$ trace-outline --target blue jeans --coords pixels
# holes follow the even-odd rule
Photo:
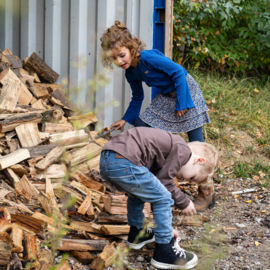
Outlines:
[[[197,128],[188,132],[187,133],[189,140],[189,142],[197,141],[202,142],[204,142],[203,132],[202,131],[202,127],[198,127],[200,128]],[[152,127],[140,119],[140,117],[135,120],[134,125],[136,127]]]
[[[144,220],[143,208],[145,202],[151,203],[153,208],[153,214],[155,222],[155,227],[154,229],[156,242],[162,244],[170,243],[172,236],[172,217],[171,208],[174,203],[173,199],[171,198],[171,194],[159,180],[145,167],[136,165],[126,159],[115,158],[116,153],[113,151],[107,150],[102,152],[100,160],[100,172],[102,177],[118,189],[119,191],[126,192],[128,196],[127,208],[128,212],[128,223],[130,226],[134,226],[139,229],[143,228]]]

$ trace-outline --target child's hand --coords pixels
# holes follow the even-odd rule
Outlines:
[[[176,111],[176,115],[180,117],[184,115],[188,110],[189,109],[187,109],[180,111]]]
[[[177,230],[173,229],[172,235],[175,240],[179,237],[179,234]]]
[[[194,216],[192,215],[196,214],[196,210],[192,201],[190,201],[190,204],[183,210],[182,211],[183,214],[189,216]]]
[[[115,132],[117,130],[121,130],[124,125],[125,125],[126,121],[122,119],[118,121],[116,121],[113,125],[112,123],[111,128],[114,127],[116,127]]]

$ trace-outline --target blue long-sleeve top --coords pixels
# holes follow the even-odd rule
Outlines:
[[[181,111],[185,109],[189,109],[195,107],[192,99],[186,78],[187,72],[183,67],[174,62],[169,58],[164,56],[164,54],[154,48],[153,50],[144,50],[140,52],[140,59],[136,67],[136,68],[129,67],[125,72],[125,76],[131,87],[132,91],[132,98],[129,106],[125,114],[122,119],[133,125],[135,121],[139,116],[144,97],[144,93],[142,85],[142,81],[151,87],[155,86],[161,90],[164,95],[176,89],[177,99],[175,111]]]

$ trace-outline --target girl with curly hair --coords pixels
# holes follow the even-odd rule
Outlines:
[[[198,85],[182,66],[178,65],[158,50],[145,50],[145,46],[139,38],[132,36],[128,29],[120,21],[116,21],[114,25],[107,29],[103,34],[101,38],[102,54],[102,63],[104,67],[113,68],[112,63],[125,70],[125,76],[131,87],[132,91],[132,99],[128,108],[122,119],[111,125],[117,129],[115,130],[120,130],[127,122],[135,126],[140,126],[151,127],[164,130],[173,133],[182,133],[187,132],[190,141],[204,141],[202,130],[202,126],[207,123],[211,123],[207,112],[208,110],[201,91]],[[144,112],[140,115],[141,106],[144,98],[144,94],[142,82],[145,82],[148,86],[160,88],[162,92],[156,96]]]

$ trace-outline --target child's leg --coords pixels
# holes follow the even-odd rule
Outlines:
[[[189,142],[197,141],[202,142],[204,142],[203,132],[202,131],[202,127],[198,127],[200,128],[197,128],[188,132],[187,132],[189,140]]]
[[[146,123],[144,121],[143,122],[139,116],[135,121],[134,123],[134,127],[152,127]]]

